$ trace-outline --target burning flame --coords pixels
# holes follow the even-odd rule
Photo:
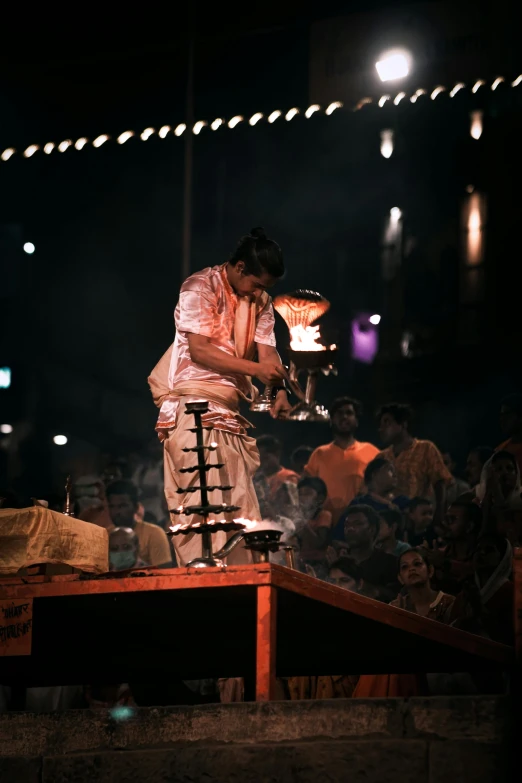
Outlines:
[[[318,341],[320,337],[319,325],[304,327],[300,324],[290,328],[291,340],[290,345],[291,350],[296,351],[314,351],[335,350],[335,344],[328,346],[321,345]]]
[[[205,523],[199,520],[189,523],[180,523],[170,526],[171,533],[176,533],[180,531],[186,531],[196,529],[205,524],[209,526],[221,525],[225,525],[229,524],[228,520],[224,519],[215,519],[209,520]],[[256,527],[260,523],[244,518],[235,518],[233,522],[244,527],[246,529],[251,529]]]
[[[256,528],[259,524],[259,522],[245,518],[235,518],[233,521],[236,523],[242,524],[247,529],[251,529]]]

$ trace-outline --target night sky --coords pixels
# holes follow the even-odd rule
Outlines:
[[[153,430],[155,415],[145,378],[173,338],[172,314],[179,289],[184,143],[170,135],[167,139],[131,140],[120,148],[116,143],[10,161],[0,167],[0,224],[12,240],[3,261],[2,362],[12,364],[17,378],[4,409],[12,421],[33,417],[35,442],[48,442],[51,432],[65,431],[83,447],[114,450],[144,443]],[[332,313],[325,321],[328,334],[343,346],[339,378],[320,382],[325,403],[341,390],[364,397],[369,411],[380,401],[371,368],[353,366],[349,356],[350,319],[355,311],[378,311],[382,304],[379,279],[382,218],[397,202],[408,211],[423,265],[422,310],[433,320],[451,317],[455,287],[429,281],[430,249],[435,245],[450,264],[458,249],[449,237],[457,219],[458,199],[476,162],[468,157],[468,98],[463,95],[451,104],[406,106],[396,115],[397,151],[385,167],[379,152],[379,135],[386,113],[350,113],[212,132],[206,129],[194,142],[193,270],[223,262],[243,232],[263,224],[285,252],[289,274],[274,293],[299,287],[318,289],[332,301]],[[320,9],[304,16],[298,3],[267,3],[237,15],[219,6],[195,19],[133,16],[122,10],[116,25],[103,17],[102,9],[79,8],[74,23],[57,14],[54,25],[14,26],[10,44],[0,55],[0,148],[95,136],[183,122],[188,34],[195,31],[195,120],[308,105],[309,19],[370,7],[368,3],[322,3]],[[474,421],[461,421],[463,401],[454,399],[443,433],[448,444],[466,436]],[[321,443],[327,434],[314,428],[288,436]],[[37,252],[29,258],[19,251],[21,242],[34,241]],[[440,432],[441,422],[430,406],[431,428]],[[362,434],[375,436],[369,414]],[[422,403],[434,395],[413,387]],[[273,426],[263,419],[256,423],[265,430]],[[40,465],[47,452],[43,446],[38,452]],[[278,326],[283,348],[286,333]]]

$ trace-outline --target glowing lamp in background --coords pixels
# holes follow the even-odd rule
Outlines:
[[[23,249],[26,254],[33,254],[35,251],[35,245],[31,242],[27,242],[23,245]]]
[[[381,130],[380,138],[381,136],[380,149],[381,154],[384,158],[388,159],[392,156],[394,148],[393,130],[389,129]]]
[[[320,327],[312,324],[330,308],[330,302],[317,293],[304,290],[299,290],[292,293],[279,296],[274,300],[274,308],[286,322],[290,333],[290,352],[289,382],[292,389],[300,401],[291,411],[288,418],[295,421],[329,421],[329,412],[314,400],[318,376],[321,374],[337,373],[333,363],[337,346],[320,344]],[[306,382],[305,391],[301,388],[298,376],[301,371],[306,371]]]
[[[68,438],[64,435],[57,435],[53,437],[53,441],[55,445],[59,446],[63,446],[67,444],[68,440]]]
[[[411,57],[406,51],[393,50],[383,54],[380,59],[375,65],[378,75],[382,82],[391,81],[404,78],[410,73]]]
[[[11,434],[13,431],[13,426],[10,424],[1,424],[0,427],[0,433],[6,435]]]
[[[355,360],[365,364],[372,364],[378,352],[379,343],[378,338],[378,331],[377,327],[381,320],[381,316],[376,314],[370,315],[362,313],[353,319],[351,327],[351,336],[352,358]]]
[[[0,389],[8,389],[11,385],[11,367],[0,367]]]
[[[470,117],[470,134],[473,139],[479,140],[482,134],[483,130],[483,112],[479,110],[471,112]]]

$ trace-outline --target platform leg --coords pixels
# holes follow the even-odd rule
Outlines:
[[[256,701],[269,701],[275,699],[276,672],[276,631],[277,609],[277,595],[276,588],[269,585],[265,585],[257,587],[257,619],[256,642]]]

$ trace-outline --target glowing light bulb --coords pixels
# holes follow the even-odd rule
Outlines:
[[[207,121],[198,121],[194,124],[193,128],[193,132],[195,135],[199,135],[199,134],[203,128],[207,125]]]
[[[230,119],[228,123],[228,127],[231,129],[235,128],[239,123],[243,121],[243,117],[239,115],[237,115]]]
[[[381,321],[381,317],[379,314],[375,314],[371,316],[370,316],[369,320],[372,325],[379,325],[379,324]]]
[[[76,150],[80,151],[88,144],[88,140],[86,137],[82,137],[78,139],[77,140],[74,145]]]
[[[280,110],[274,110],[268,117],[268,122],[271,124],[283,114]]]
[[[425,95],[426,91],[425,90],[420,88],[421,89],[417,89],[413,96],[411,96],[410,101],[413,103],[415,103],[421,95]]]
[[[390,209],[390,216],[392,220],[397,221],[401,218],[402,214],[402,213],[401,209],[397,207],[394,207]]]
[[[163,139],[166,137],[171,129],[169,125],[165,125],[160,128],[160,129],[158,133],[159,137]]]
[[[211,124],[210,126],[213,131],[215,131],[224,124],[224,120],[221,118],[216,118]]]
[[[326,108],[325,113],[328,117],[329,116],[336,110],[343,107],[343,103],[339,101],[334,101],[336,102],[333,102]]]
[[[35,245],[31,242],[27,242],[23,245],[23,249],[26,254],[33,254],[35,251]]]
[[[68,440],[68,438],[64,435],[55,435],[53,438],[53,442],[58,446],[63,446],[67,444]]]
[[[5,434],[11,434],[13,431],[13,426],[10,424],[1,424],[0,427],[0,433]]]
[[[249,119],[249,125],[254,126],[263,118],[263,114],[261,112],[257,112]]]
[[[174,136],[179,137],[185,132],[186,128],[186,124],[182,123],[177,125],[174,131]]]
[[[144,141],[148,140],[152,134],[156,133],[154,128],[146,128],[140,135],[141,140]]]
[[[408,76],[410,69],[411,57],[406,51],[390,51],[381,56],[381,58],[375,65],[379,78],[384,82],[399,79]]]
[[[308,120],[312,115],[318,111],[320,111],[320,105],[316,104],[312,104],[314,105],[309,106],[305,112],[305,116]]]
[[[406,93],[404,92],[399,92],[395,97],[393,102],[396,106],[406,97]]]
[[[13,148],[6,148],[1,154],[1,159],[5,162],[11,158],[15,153],[17,151]]]
[[[482,134],[483,130],[483,111],[478,110],[471,112],[470,117],[470,134],[474,140],[479,140]]]
[[[135,135],[134,131],[130,130],[124,132],[117,137],[117,143],[121,145],[128,141],[131,137]]]
[[[107,134],[103,134],[99,136],[92,142],[92,143],[95,148],[99,148],[100,147],[107,141],[108,141],[109,137]]]
[[[295,107],[293,107],[286,113],[285,118],[286,121],[291,121],[298,113],[299,115],[299,109]]]
[[[461,82],[456,84],[455,84],[449,94],[452,99],[461,89],[465,88],[465,84]]]
[[[65,140],[61,142],[60,142],[58,146],[58,150],[63,153],[64,152],[72,145],[72,141],[70,140]]]
[[[44,153],[49,155],[54,149],[55,148],[55,144],[51,142],[47,143],[46,143],[43,149]]]
[[[384,158],[389,159],[393,153],[394,145],[394,137],[393,130],[389,129],[381,130],[381,139],[380,150],[381,154]]]
[[[26,148],[26,149],[23,154],[25,158],[30,158],[39,149],[39,145],[33,144]]]
[[[439,94],[440,94],[446,90],[445,86],[439,85],[432,91],[431,96],[430,96],[432,100],[435,100]]]
[[[383,95],[379,98],[378,105],[381,109],[389,99],[390,101],[390,96],[388,95]]]
[[[475,83],[472,88],[472,93],[474,93],[474,94],[478,91],[480,87],[485,85],[486,83],[484,80],[480,79],[475,82]]]
[[[491,86],[491,90],[496,90],[499,85],[505,81],[504,77],[500,76],[494,80],[494,81]]]

